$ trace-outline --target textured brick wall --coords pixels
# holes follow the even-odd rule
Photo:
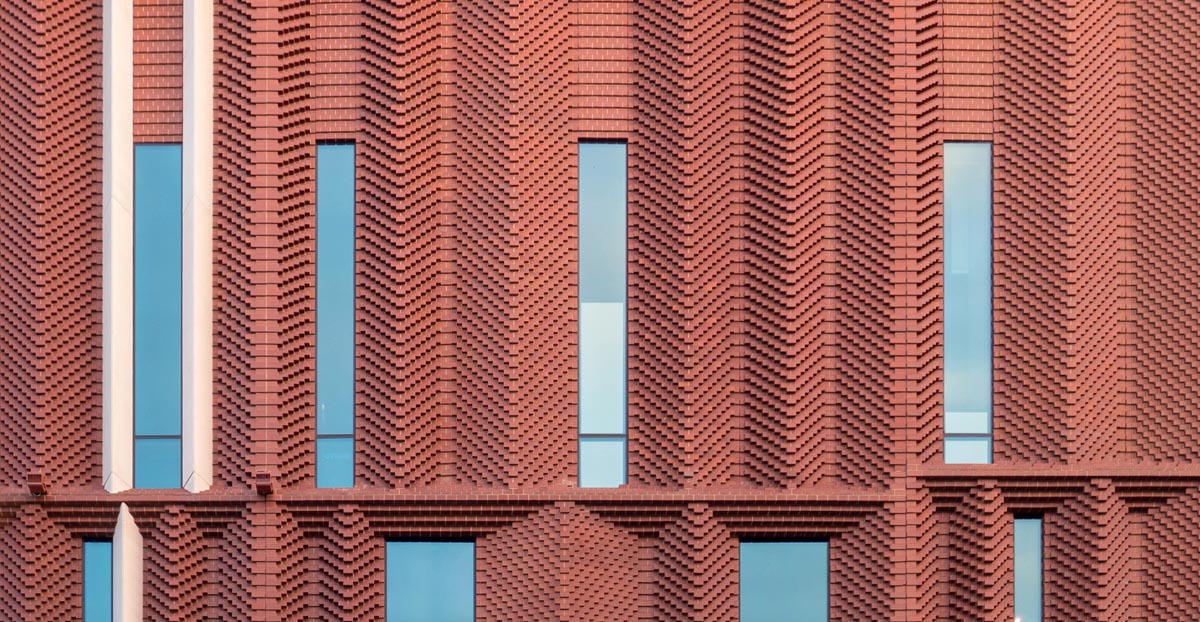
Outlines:
[[[120,501],[128,502],[145,538],[146,620],[382,620],[385,540],[444,536],[477,540],[477,615],[488,620],[736,620],[738,538],[829,538],[831,546],[831,611],[835,620],[1012,620],[1012,515],[1044,515],[1047,620],[1198,620],[1196,531],[1200,526],[1199,348],[1200,170],[1195,2],[1107,0],[921,0],[332,1],[214,0],[214,487],[208,492],[103,492],[101,485],[101,6],[64,0],[6,0],[0,15],[0,404],[0,618],[32,622],[80,617],[82,540],[110,534]],[[629,482],[619,491],[577,490],[577,141],[599,138],[629,141]],[[994,146],[995,462],[992,466],[942,466],[942,142],[989,139]],[[314,490],[315,143],[348,139],[357,142],[357,489]],[[182,132],[182,1],[135,0],[135,139],[179,142]],[[23,483],[31,471],[44,474],[52,494],[33,498]],[[274,479],[269,498],[252,489],[258,472]]]
[[[183,37],[183,0],[134,0],[134,141],[141,143],[177,143],[182,141]]]

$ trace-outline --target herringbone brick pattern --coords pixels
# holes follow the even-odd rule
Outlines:
[[[1200,193],[1196,175],[1198,163],[1189,146],[1200,134],[1200,128],[1190,110],[1199,92],[1194,81],[1185,78],[1186,68],[1200,58],[1200,52],[1192,44],[1200,30],[1195,21],[1183,17],[1197,10],[1195,2],[1155,2],[1125,6],[1130,38],[1125,90],[1131,100],[1126,114],[1131,135],[1124,149],[1132,159],[1129,165],[1130,209],[1126,212],[1127,242],[1133,254],[1127,264],[1129,312],[1124,317],[1129,330],[1127,346],[1132,451],[1136,458],[1158,461],[1194,461],[1200,454],[1196,444],[1200,431],[1194,418],[1176,415],[1193,409],[1200,401],[1189,356],[1200,342],[1192,303],[1200,267],[1192,260],[1200,250],[1200,220],[1195,211],[1186,208]]]
[[[7,293],[2,300],[3,312],[0,316],[0,397],[9,406],[12,426],[6,426],[0,462],[0,482],[7,486],[19,486],[23,471],[33,468],[35,459],[37,411],[39,406],[37,361],[41,358],[38,335],[39,308],[42,292],[39,264],[42,248],[39,238],[44,213],[45,186],[39,179],[39,154],[43,136],[37,113],[45,104],[42,82],[44,78],[40,49],[45,43],[40,12],[33,2],[13,2],[0,6],[0,44],[15,60],[0,64],[0,110],[5,118],[14,119],[0,130],[0,202],[7,217],[0,219],[0,282]]]
[[[1134,546],[1140,535],[1138,524],[1132,520],[1128,505],[1118,497],[1111,481],[1097,480],[1088,485],[1080,496],[1067,501],[1059,511],[1048,516],[1044,522],[1046,549],[1045,571],[1047,588],[1044,603],[1047,617],[1054,619],[1137,620],[1133,613],[1138,594],[1139,577],[1135,574],[1137,564],[1143,553]]]
[[[949,619],[968,619],[992,622],[1004,622],[1012,618],[1012,557],[1013,543],[1012,522],[1003,499],[1001,490],[992,482],[985,482],[971,490],[962,501],[962,509],[948,521],[949,535],[949,571],[953,579],[947,582]]]
[[[367,520],[357,508],[352,506],[341,506],[333,512],[328,524],[307,540],[307,575],[304,582],[312,587],[302,620],[357,619],[381,619],[384,607],[383,590],[385,563],[383,541],[373,537]]]
[[[1050,1],[1034,7],[1014,2],[997,6],[993,31],[1003,44],[996,52],[999,64],[1013,69],[1000,72],[995,76],[994,193],[994,349],[996,362],[994,374],[995,450],[997,460],[1063,463],[1068,460],[1068,389],[1066,361],[1069,353],[1067,307],[1049,302],[1068,298],[1068,192],[1067,161],[1068,119],[1066,59],[1060,54],[1045,54],[1045,50],[1066,50],[1066,3]]]
[[[498,620],[585,619],[634,620],[637,613],[637,584],[629,578],[637,576],[638,544],[635,536],[610,524],[578,506],[561,502],[481,540],[477,555],[477,570],[481,578],[478,590],[477,617],[483,620]]]
[[[196,523],[184,509],[177,506],[168,506],[157,517],[142,519],[144,524],[155,527],[149,537],[144,537],[144,560],[143,577],[145,589],[144,615],[150,619],[176,622],[202,618],[210,589],[215,587],[206,575],[206,542]]]
[[[1108,0],[863,0],[639,0],[430,2],[214,0],[214,488],[198,496],[170,490],[104,494],[100,480],[102,372],[102,5],[62,0],[0,2],[0,404],[0,618],[27,621],[79,619],[81,541],[109,536],[119,502],[128,502],[144,536],[146,620],[381,620],[388,538],[468,538],[477,541],[477,614],[488,620],[735,620],[740,538],[829,538],[832,620],[1012,620],[1012,516],[1044,515],[1047,620],[1197,620],[1195,533],[1200,520],[1197,366],[1200,198],[1196,2]],[[629,485],[613,492],[577,489],[577,148],[587,138],[629,142]],[[942,465],[943,142],[982,139],[994,143],[994,466]],[[314,490],[315,143],[354,140],[357,154],[357,489]],[[182,0],[133,0],[135,140],[182,141]],[[32,498],[25,479],[41,474],[51,494]]]
[[[692,504],[684,509],[681,516],[672,520],[665,525],[658,538],[651,562],[651,572],[653,583],[653,598],[645,604],[651,620],[737,620],[738,585],[736,579],[737,541],[730,534],[727,528],[715,519],[710,508],[703,504]]]
[[[357,224],[362,253],[373,260],[364,265],[358,293],[363,344],[358,359],[361,403],[358,472],[365,484],[386,487],[430,485],[454,466],[451,454],[438,446],[450,432],[447,415],[451,403],[444,390],[454,366],[445,363],[454,336],[447,323],[449,269],[446,252],[451,241],[443,234],[448,222],[439,202],[439,187],[446,172],[441,153],[444,77],[437,71],[442,58],[440,25],[447,17],[443,7],[435,3],[380,3],[364,13],[362,89],[363,129],[359,144],[361,198]]]
[[[265,217],[264,177],[271,162],[261,147],[242,149],[239,145],[258,145],[266,131],[254,128],[253,119],[238,111],[277,104],[274,91],[254,88],[257,60],[274,50],[255,33],[254,22],[241,1],[229,0],[214,4],[214,236],[214,329],[229,338],[214,341],[214,486],[243,486],[250,481],[254,468],[268,466],[252,455],[253,441],[268,439],[268,430],[254,426],[266,404],[256,404],[257,386],[279,386],[264,363],[278,356],[277,318],[264,313],[264,298],[278,298],[278,260],[264,257],[254,251],[265,244],[278,253],[278,232],[276,219]],[[277,396],[270,401],[277,407]]]
[[[1200,570],[1200,556],[1195,547],[1187,544],[1198,527],[1200,512],[1200,491],[1191,488],[1186,494],[1150,511],[1146,518],[1144,570],[1142,577],[1144,584],[1144,619],[1189,619],[1200,615],[1200,604],[1194,596],[1196,583],[1192,579]]]

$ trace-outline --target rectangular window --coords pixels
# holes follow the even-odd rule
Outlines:
[[[316,244],[316,396],[317,402],[316,487],[352,487],[354,482],[355,380],[355,148],[353,144],[322,144],[317,146],[316,219],[317,223]]]
[[[741,542],[740,547],[739,573],[740,577],[740,621],[745,622],[829,622],[829,542]]]
[[[182,150],[179,144],[144,144],[135,146],[134,179],[134,486],[138,488],[179,488],[182,484]]]
[[[386,544],[386,622],[420,622],[436,620],[442,622],[472,622],[475,618],[475,546],[473,542],[420,541],[393,541]]]
[[[992,148],[990,143],[968,142],[944,144],[944,443],[945,463],[991,463],[992,454]]]
[[[1043,561],[1042,542],[1042,521],[1039,517],[1014,520],[1014,567],[1015,611],[1014,622],[1042,622],[1042,565]]]
[[[113,561],[112,541],[88,541],[83,544],[83,622],[112,622],[113,618]]]
[[[616,487],[626,482],[626,345],[627,149],[624,143],[611,142],[579,143],[579,486],[584,487]]]

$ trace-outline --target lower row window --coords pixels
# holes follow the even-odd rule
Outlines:
[[[1042,540],[1042,518],[1019,518],[1014,521],[1014,622],[1042,622],[1042,565],[1043,561]]]
[[[83,558],[84,575],[83,580],[83,622],[113,622],[113,554],[111,541],[87,541],[84,543]]]
[[[475,616],[475,544],[469,541],[391,541],[386,544],[386,622],[421,622],[434,620],[444,622],[471,622]]]
[[[740,546],[740,578],[739,595],[740,621],[745,622],[829,622],[829,542],[764,541],[760,542],[742,542]]]

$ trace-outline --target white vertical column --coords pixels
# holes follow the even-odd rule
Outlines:
[[[213,0],[184,0],[183,101],[183,344],[182,464],[184,487],[192,493],[209,489],[212,479],[212,252],[213,104]]]
[[[143,604],[143,538],[126,504],[122,503],[113,536],[113,622],[142,622]]]
[[[133,0],[104,0],[103,11],[103,456],[103,480],[108,492],[119,492],[132,487],[133,475],[133,97]]]

